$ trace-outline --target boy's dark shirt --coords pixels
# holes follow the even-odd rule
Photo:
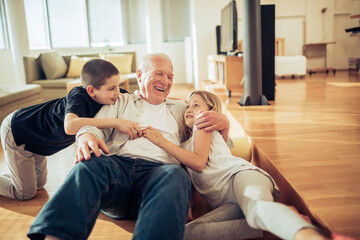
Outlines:
[[[47,156],[55,153],[74,143],[75,139],[75,135],[66,135],[64,128],[64,121],[66,113],[71,113],[75,114],[79,117],[88,118],[93,118],[101,108],[103,105],[98,103],[91,98],[83,87],[74,87],[66,97],[56,99],[43,103],[21,109],[15,112],[12,118],[11,127],[14,138],[17,145],[25,144],[25,149],[36,154]],[[125,89],[120,89],[120,93],[127,93]]]

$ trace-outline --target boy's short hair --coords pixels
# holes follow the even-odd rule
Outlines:
[[[85,88],[91,85],[96,89],[100,89],[101,86],[105,84],[105,80],[115,75],[118,75],[119,73],[118,69],[111,63],[108,61],[101,59],[92,59],[85,63],[85,64],[82,69],[81,75],[81,79],[83,87]]]

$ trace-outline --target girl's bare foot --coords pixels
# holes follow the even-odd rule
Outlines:
[[[295,235],[294,240],[328,240],[328,238],[327,238],[322,235],[316,230],[312,228],[302,228],[304,229],[300,229]]]

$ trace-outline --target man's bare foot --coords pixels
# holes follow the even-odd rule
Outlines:
[[[53,236],[47,235],[46,235],[44,239],[45,240],[60,240],[62,239]]]

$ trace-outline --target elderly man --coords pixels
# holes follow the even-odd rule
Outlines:
[[[78,147],[76,156],[79,163],[74,167],[61,187],[43,208],[28,231],[28,237],[34,239],[67,239],[86,239],[89,235],[101,210],[109,216],[117,219],[132,218],[137,218],[133,239],[182,239],[184,234],[184,227],[189,204],[191,186],[189,178],[185,170],[180,167],[178,161],[143,137],[141,129],[150,125],[160,130],[166,138],[180,146],[181,124],[186,105],[183,101],[167,99],[173,82],[173,66],[168,56],[164,54],[153,54],[147,56],[143,59],[137,72],[137,78],[139,89],[132,94],[122,94],[114,105],[104,106],[98,113],[97,118],[117,118],[122,119],[128,128],[122,132],[116,129],[98,129],[94,127],[84,127],[77,133],[77,141]],[[206,127],[211,130],[216,129],[228,135],[229,123],[224,115],[207,112],[198,123],[199,128]]]

